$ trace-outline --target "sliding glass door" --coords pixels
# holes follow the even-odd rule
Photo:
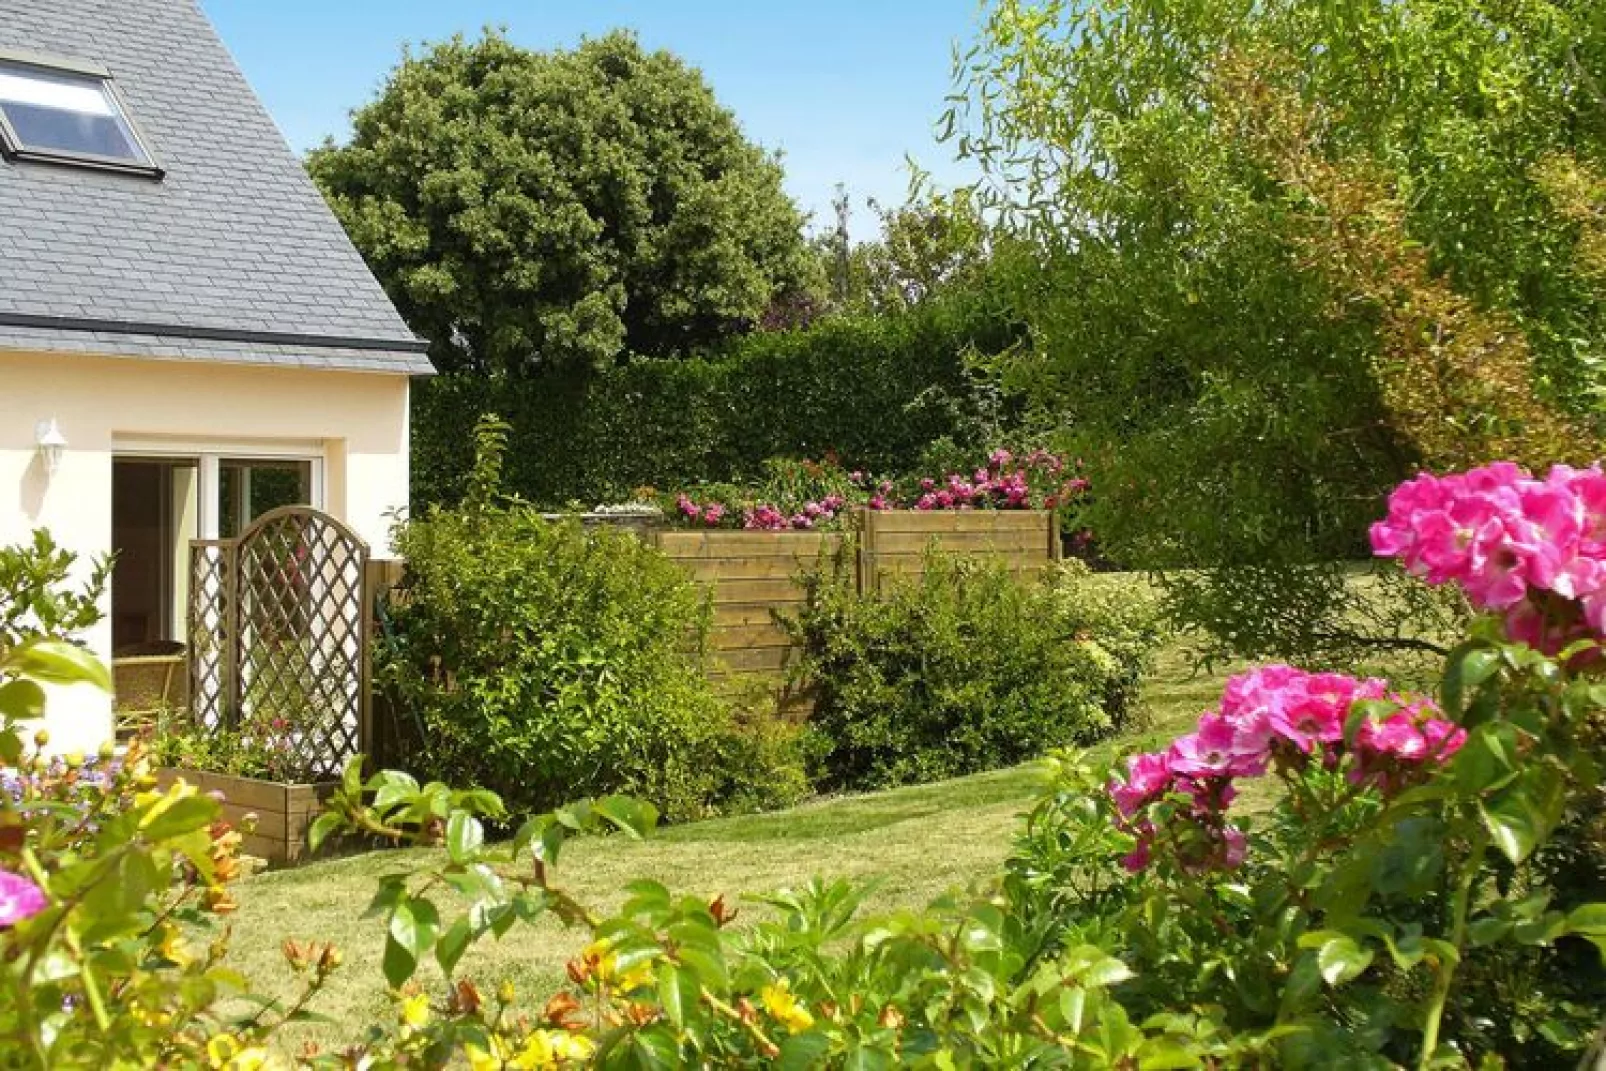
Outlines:
[[[112,497],[112,547],[116,555],[112,579],[113,656],[161,653],[186,640],[190,541],[196,539],[237,538],[250,523],[275,508],[292,505],[322,506],[322,458],[315,456],[254,456],[248,451],[171,451],[120,447],[113,462]]]

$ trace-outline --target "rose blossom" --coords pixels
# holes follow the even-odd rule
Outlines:
[[[0,870],[0,927],[9,927],[43,911],[49,904],[41,889],[26,877],[4,870]]]

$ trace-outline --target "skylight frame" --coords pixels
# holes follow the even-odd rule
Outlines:
[[[86,61],[18,50],[0,49],[0,70],[7,68],[33,69],[44,74],[94,80],[106,98],[143,160],[56,148],[30,146],[21,138],[0,105],[0,156],[9,161],[34,162],[139,175],[160,180],[165,173],[110,71],[101,65]]]

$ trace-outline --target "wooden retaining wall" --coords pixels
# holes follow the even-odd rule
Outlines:
[[[188,769],[163,768],[157,771],[158,782],[164,787],[181,778],[204,792],[216,791],[222,795],[222,818],[238,829],[248,815],[255,815],[255,831],[244,835],[242,847],[246,853],[266,859],[270,865],[294,864],[301,861],[307,850],[307,831],[336,787],[335,783],[315,784],[287,784]]]
[[[711,586],[715,621],[709,644],[714,662],[711,677],[720,682],[783,677],[796,655],[784,630],[775,622],[775,615],[796,612],[805,601],[800,575],[839,550],[843,536],[833,533],[660,529],[652,537],[660,549],[698,581]],[[922,571],[926,549],[933,544],[942,551],[1006,560],[1012,572],[1025,578],[1041,573],[1061,555],[1057,517],[1046,511],[970,511],[964,512],[860,511],[853,520],[859,537],[856,561],[847,564],[862,591],[877,591],[893,576],[915,575]]]

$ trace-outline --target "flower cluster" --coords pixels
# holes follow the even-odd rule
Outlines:
[[[773,505],[762,505],[743,511],[742,528],[752,530],[809,530],[833,521],[848,503],[843,495],[833,493],[816,500],[807,501],[795,512],[789,515]]]
[[[78,756],[56,756],[48,759],[40,758],[25,768],[0,767],[0,790],[23,817],[40,810],[58,810],[76,805],[82,812],[111,787],[121,767],[121,761],[108,755],[85,758]]]
[[[1510,636],[1553,655],[1579,637],[1606,634],[1606,475],[1598,466],[1584,469],[1556,465],[1543,480],[1510,462],[1499,462],[1462,473],[1440,476],[1425,473],[1399,486],[1390,496],[1388,518],[1371,526],[1371,543],[1378,556],[1398,557],[1409,571],[1433,584],[1458,583],[1478,608],[1504,614]]]
[[[1112,782],[1108,790],[1125,827],[1139,842],[1124,864],[1133,871],[1145,868],[1162,838],[1185,870],[1233,868],[1244,859],[1244,833],[1229,822],[1226,813],[1237,793],[1235,781],[1262,776],[1272,769],[1287,779],[1314,763],[1331,770],[1343,766],[1351,783],[1396,793],[1431,765],[1445,760],[1465,743],[1465,731],[1440,717],[1430,702],[1389,694],[1386,681],[1330,673],[1312,673],[1284,665],[1267,665],[1230,678],[1218,708],[1201,716],[1194,732],[1175,739],[1166,751],[1129,757],[1125,779]],[[1381,701],[1382,716],[1367,716],[1348,745],[1344,730],[1355,703]],[[1176,805],[1170,823],[1156,821],[1150,807],[1165,800]]]
[[[708,527],[718,527],[726,514],[726,507],[718,502],[709,502],[705,504],[699,504],[683,493],[677,497],[676,508],[680,515],[690,522]]]
[[[1008,449],[997,449],[990,454],[986,465],[968,474],[951,471],[940,480],[928,477],[918,481],[919,492],[909,504],[909,508],[924,511],[986,509],[1020,510],[1053,507],[1086,491],[1089,485],[1087,480],[1079,476],[1061,479],[1067,464],[1063,459],[1040,448],[1017,459]]]
[[[740,527],[751,530],[808,530],[831,524],[848,508],[857,506],[873,510],[1014,510],[1051,509],[1076,500],[1090,490],[1079,460],[1071,463],[1041,448],[1019,456],[1004,448],[990,453],[985,464],[968,473],[956,472],[901,483],[877,478],[861,470],[843,471],[832,458],[824,462],[772,462],[770,481],[749,496],[735,488],[705,487],[697,497],[684,492],[675,497],[671,517],[693,527]]]

